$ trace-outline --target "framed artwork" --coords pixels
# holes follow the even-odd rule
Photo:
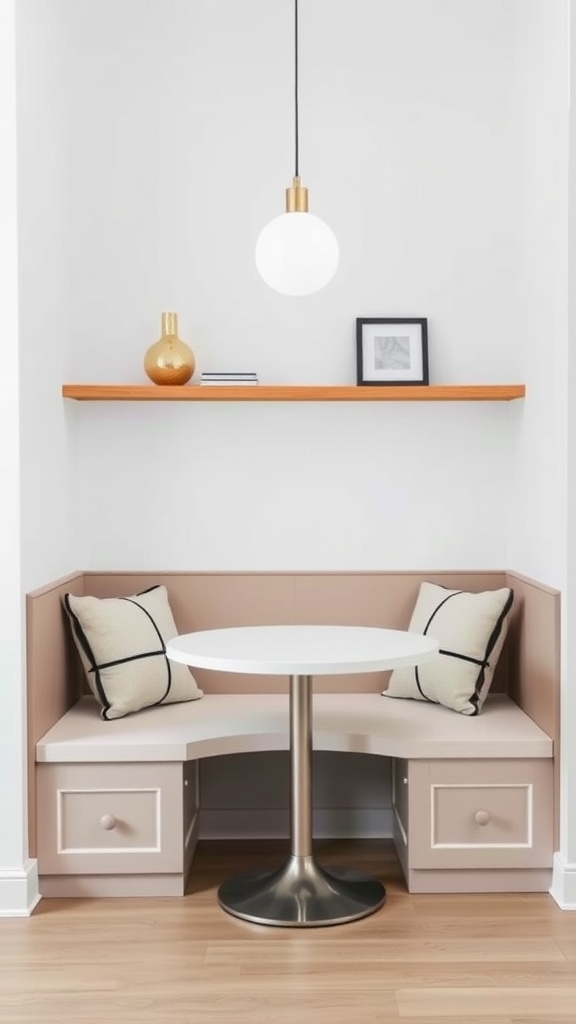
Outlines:
[[[427,337],[427,318],[357,318],[356,323],[357,365],[357,385],[425,385],[429,384]]]

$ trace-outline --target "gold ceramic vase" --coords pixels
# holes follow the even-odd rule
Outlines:
[[[187,383],[193,375],[195,367],[195,358],[191,349],[178,335],[178,314],[171,312],[166,312],[162,314],[162,333],[160,339],[153,344],[146,352],[144,362],[145,373],[156,385],[182,385]]]

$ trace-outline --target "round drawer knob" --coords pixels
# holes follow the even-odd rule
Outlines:
[[[474,819],[477,824],[483,826],[488,824],[491,818],[491,816],[489,812],[485,810],[478,810],[474,815]]]
[[[117,824],[117,820],[113,815],[109,814],[104,814],[100,819],[100,826],[105,830],[113,830]]]

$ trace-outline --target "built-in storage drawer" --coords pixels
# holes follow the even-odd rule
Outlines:
[[[185,841],[192,830],[197,808],[197,762],[183,764],[179,762],[143,763],[94,763],[41,764],[37,766],[38,796],[38,861],[40,874],[81,874],[181,872],[185,869]]]
[[[523,760],[465,760],[409,761],[407,771],[410,800],[408,818],[409,856],[411,868],[523,868],[548,866],[552,862],[553,808],[553,788],[552,761],[545,759]]]

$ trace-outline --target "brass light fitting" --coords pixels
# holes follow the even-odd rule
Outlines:
[[[299,212],[308,212],[308,189],[301,185],[301,180],[300,176],[293,176],[292,185],[286,189],[286,213]]]

